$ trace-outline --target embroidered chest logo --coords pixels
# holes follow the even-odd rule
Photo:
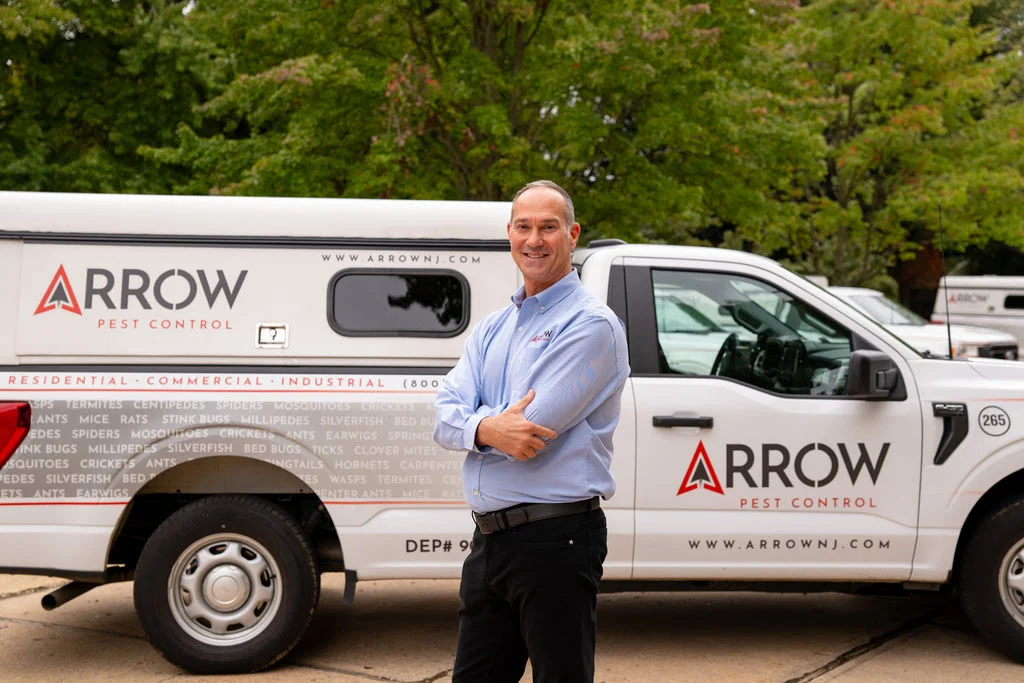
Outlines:
[[[529,340],[528,345],[532,346],[536,346],[549,341],[553,330],[548,329],[539,334],[535,335]]]

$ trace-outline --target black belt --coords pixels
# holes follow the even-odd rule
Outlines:
[[[480,514],[473,511],[472,515],[477,527],[482,534],[487,534],[516,527],[530,522],[586,512],[600,507],[600,497],[596,496],[588,500],[569,503],[548,503],[526,504],[489,513]]]

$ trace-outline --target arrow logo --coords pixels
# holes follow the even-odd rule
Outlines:
[[[49,285],[34,313],[36,315],[56,309],[64,310],[81,316],[82,312],[63,265],[61,264]]]
[[[700,441],[691,461],[678,491],[677,496],[699,488],[723,495],[724,491],[711,462],[702,441]]]

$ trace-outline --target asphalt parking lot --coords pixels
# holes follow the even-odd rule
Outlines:
[[[1021,681],[1024,669],[987,648],[972,631],[953,602],[939,595],[923,595],[906,598],[859,597],[832,594],[782,595],[745,593],[602,594],[599,605],[597,680],[607,683],[641,681],[759,681],[785,683],[838,680],[847,683],[873,681]],[[283,664],[258,675],[233,677],[242,681],[420,682],[449,681],[456,638],[457,581],[401,581],[360,583],[353,606],[342,605],[344,578],[330,574],[324,580],[322,601],[306,638]],[[132,606],[130,583],[102,586],[50,613],[41,609],[40,598],[63,581],[44,577],[0,576],[0,681],[185,681],[197,679],[168,664],[146,643]]]

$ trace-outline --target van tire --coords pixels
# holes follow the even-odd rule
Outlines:
[[[963,551],[958,583],[961,605],[968,618],[985,641],[1015,661],[1024,664],[1024,498],[1010,502],[987,517],[977,526]],[[1012,582],[1018,587],[1011,586],[1009,578],[1020,577]]]
[[[195,500],[174,513],[156,529],[145,545],[135,570],[134,599],[136,610],[148,640],[172,664],[196,674],[231,674],[255,672],[269,667],[287,655],[304,635],[319,597],[319,574],[311,547],[299,524],[279,505],[257,497],[241,495],[217,495]]]

